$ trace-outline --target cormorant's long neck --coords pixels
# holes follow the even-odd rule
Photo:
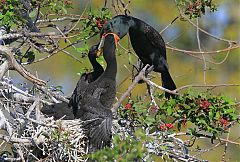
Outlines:
[[[103,51],[103,55],[105,60],[107,64],[107,66],[104,72],[104,77],[106,77],[114,80],[116,79],[117,67],[117,63],[116,59],[115,52],[116,47],[114,37],[113,35],[107,35],[104,42]]]
[[[97,62],[96,57],[96,53],[94,52],[95,53],[90,53],[88,56],[91,64],[93,68],[93,74],[92,72],[93,76],[93,80],[96,80],[104,71],[103,67]]]

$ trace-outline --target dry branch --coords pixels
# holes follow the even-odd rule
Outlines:
[[[41,85],[45,85],[46,83],[46,82],[37,78],[31,74],[23,67],[17,62],[12,53],[10,49],[11,48],[9,48],[5,46],[0,45],[0,54],[6,57],[6,58],[9,62],[10,65],[7,67],[11,67],[15,70],[25,78],[30,81],[36,84]],[[5,71],[6,73],[6,69],[4,69]],[[3,72],[0,73],[3,74]],[[1,68],[0,70],[2,70]]]
[[[178,92],[184,89],[191,88],[189,87],[198,88],[203,88],[206,87],[204,88],[208,87],[214,89],[212,88],[223,87],[236,86],[240,86],[240,84],[214,84],[212,85],[186,85],[178,88],[174,91]]]
[[[166,48],[170,50],[171,50],[184,53],[196,55],[208,54],[212,54],[212,55],[221,53],[225,52],[229,52],[227,51],[232,50],[240,48],[240,44],[233,45],[221,50],[211,51],[203,51],[205,52],[201,51],[203,52],[193,51],[185,50],[170,46],[171,45],[166,44]]]
[[[20,38],[27,37],[25,38],[34,37],[45,37],[58,36],[55,32],[43,33],[32,32],[28,33],[22,33],[24,34],[14,33],[16,34],[12,33],[8,34],[0,35],[0,40],[11,39]]]

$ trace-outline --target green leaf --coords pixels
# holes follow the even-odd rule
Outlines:
[[[67,9],[66,11],[65,7],[63,7],[61,8],[64,13],[67,14]]]
[[[29,16],[32,18],[36,17],[37,14],[37,10],[35,9],[31,12],[30,12]]]
[[[220,112],[218,110],[218,113],[217,111],[214,119],[219,120],[220,116]]]
[[[167,108],[167,113],[168,115],[172,115],[173,111],[173,108],[169,106]]]
[[[152,125],[155,121],[155,119],[153,117],[149,116],[147,116],[144,121],[148,126]]]
[[[210,119],[213,119],[215,114],[215,110],[214,109],[210,109],[209,114]]]

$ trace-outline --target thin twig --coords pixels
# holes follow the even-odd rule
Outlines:
[[[207,68],[206,61],[204,54],[202,54],[203,66],[203,81],[206,86],[206,72]],[[200,39],[199,32],[199,22],[197,17],[197,21],[196,19],[197,23],[197,25],[196,32],[197,40],[199,51],[200,52],[202,52]]]
[[[184,89],[191,87],[195,88],[199,88],[204,87],[202,88],[210,87],[214,88],[221,87],[236,86],[240,86],[240,84],[215,84],[211,85],[187,85],[180,87],[175,90],[174,91],[178,92]]]
[[[208,54],[215,55],[220,53],[227,52],[227,51],[236,49],[240,48],[240,44],[233,45],[221,50],[213,51],[201,51],[203,52],[193,51],[185,50],[173,47],[167,44],[166,43],[166,48],[170,50],[176,51],[189,54],[197,55]]]
[[[225,158],[226,156],[227,149],[228,145],[228,142],[226,142],[224,147],[224,151],[222,157],[222,162],[226,162]],[[227,139],[225,140],[229,140],[230,132],[231,128],[229,128],[228,131],[227,135]]]

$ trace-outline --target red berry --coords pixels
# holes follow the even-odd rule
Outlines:
[[[187,6],[187,11],[192,12],[193,11],[193,7],[190,3],[188,7]]]
[[[159,129],[163,131],[164,130],[166,129],[165,124],[160,124],[159,127]]]
[[[201,5],[201,1],[199,0],[198,0],[194,3],[194,7],[195,5],[196,7]]]
[[[207,112],[208,110],[208,109],[211,104],[212,103],[210,103],[206,100],[202,100],[200,103],[200,108],[205,109]]]
[[[125,105],[125,109],[131,109],[132,108],[132,104],[128,103]]]
[[[96,25],[97,23],[98,28],[102,28],[102,25],[100,21],[98,20],[96,20]]]
[[[173,124],[169,123],[167,123],[166,126],[169,130],[170,129],[174,127]]]
[[[71,5],[72,3],[72,1],[70,0],[64,0],[64,4],[67,5]]]
[[[219,121],[222,126],[227,126],[228,124],[228,120],[224,119],[225,118],[220,118]]]

